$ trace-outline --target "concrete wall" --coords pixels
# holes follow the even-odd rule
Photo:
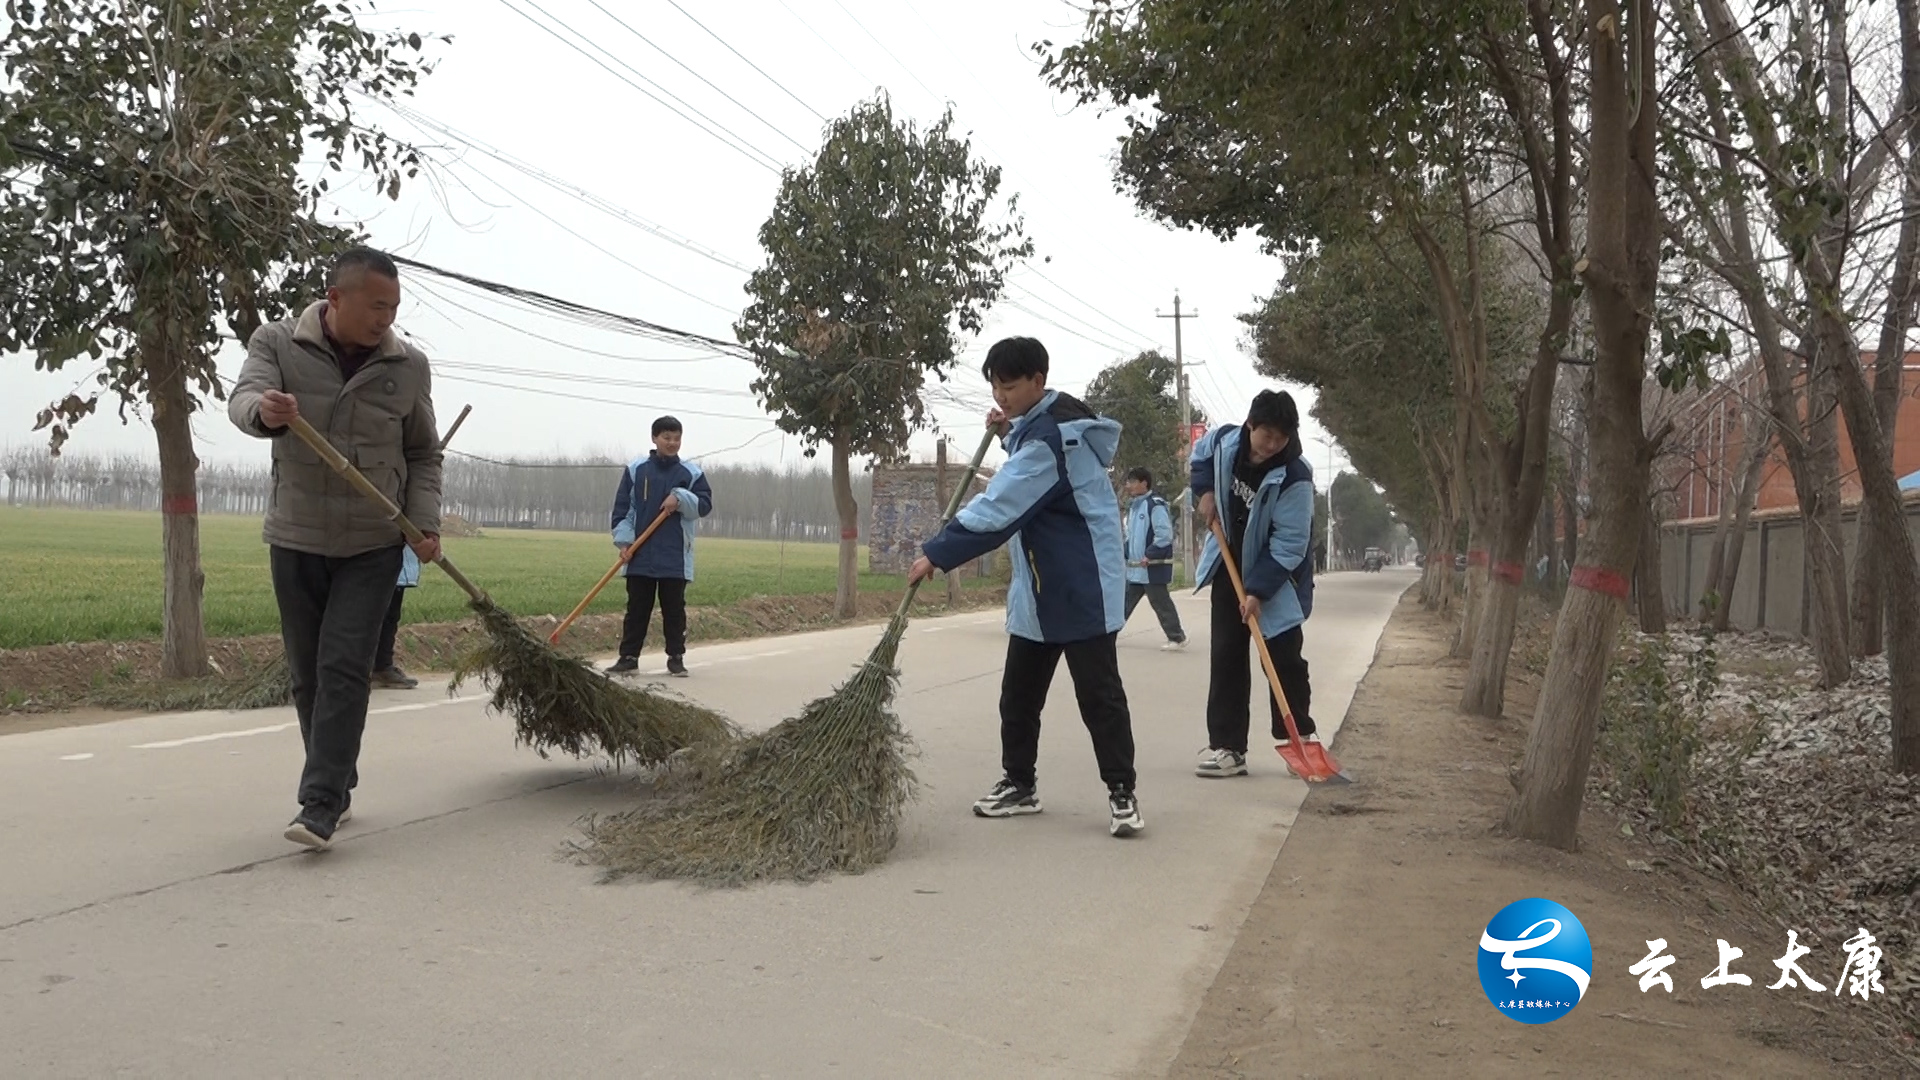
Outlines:
[[[919,553],[919,545],[938,531],[946,504],[937,497],[935,465],[911,465],[873,470],[868,525],[869,572],[904,574]],[[964,474],[965,461],[947,465],[948,492]],[[975,478],[970,495],[985,491],[989,471],[985,470]],[[992,555],[969,565],[979,574],[991,571]]]
[[[1796,513],[1757,512],[1748,529],[1731,606],[1731,623],[1742,630],[1762,629],[1804,637],[1808,633],[1807,619],[1804,524]],[[1706,586],[1707,568],[1717,524],[1711,518],[1670,524],[1663,529],[1661,556],[1662,582],[1670,611],[1676,615],[1697,615],[1699,598]],[[1850,569],[1858,553],[1858,506],[1843,511],[1843,540]],[[1920,499],[1908,498],[1905,509],[1909,531],[1920,546]]]

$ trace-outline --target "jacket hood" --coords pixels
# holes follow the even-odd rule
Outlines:
[[[1122,426],[1118,421],[1097,414],[1086,403],[1071,395],[1060,391],[1053,391],[1033,408],[1032,414],[1046,413],[1054,419],[1064,438],[1077,438],[1092,452],[1102,468],[1110,467],[1117,452]]]

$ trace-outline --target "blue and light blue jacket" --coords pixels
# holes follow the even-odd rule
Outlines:
[[[1034,641],[1067,644],[1117,632],[1124,625],[1124,558],[1118,502],[1107,471],[1118,445],[1121,427],[1117,421],[1098,416],[1080,400],[1054,390],[1012,424],[1002,443],[1009,457],[982,493],[972,499],[938,535],[923,544],[923,553],[935,567],[949,571],[1006,544],[1012,560],[1012,578],[1007,597],[1007,630],[1010,635]]]
[[[692,581],[694,577],[694,537],[698,520],[711,513],[713,505],[709,483],[699,465],[678,457],[665,457],[656,451],[631,463],[624,472],[617,491],[611,517],[614,544],[623,550],[654,520],[669,493],[678,498],[678,515],[662,524],[623,569],[625,575]]]
[[[1126,581],[1131,584],[1169,584],[1172,580],[1172,564],[1174,534],[1167,502],[1155,492],[1149,492],[1129,502],[1126,538]],[[1140,560],[1148,560],[1155,564],[1145,567],[1134,566]]]
[[[1238,564],[1247,592],[1261,600],[1259,623],[1262,636],[1269,639],[1301,625],[1311,612],[1313,584],[1310,548],[1314,510],[1312,465],[1295,451],[1289,461],[1268,473],[1256,493],[1238,555]],[[1210,430],[1193,448],[1190,475],[1191,498],[1195,506],[1202,495],[1215,492],[1216,508],[1224,522],[1229,521],[1233,463],[1243,435],[1240,425],[1223,425]],[[1210,528],[1196,572],[1196,592],[1209,583],[1221,565],[1218,543]],[[1231,587],[1224,578],[1218,587]]]

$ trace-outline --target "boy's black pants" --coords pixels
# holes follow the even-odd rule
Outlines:
[[[397,637],[397,631],[401,621],[406,588],[396,588],[382,625],[374,662],[374,671],[379,672],[391,669],[394,663],[394,653]]]
[[[1183,642],[1187,639],[1166,583],[1146,584],[1129,582],[1125,588],[1125,617],[1129,619],[1141,598],[1147,599],[1155,613],[1164,634],[1170,642]]]
[[[1007,779],[1029,788],[1034,787],[1042,711],[1060,659],[1065,655],[1081,715],[1089,731],[1102,779],[1110,787],[1131,791],[1135,785],[1134,746],[1127,701],[1118,665],[1116,632],[1070,644],[1050,644],[1014,636],[1009,638],[1000,702],[1003,767]]]
[[[1224,571],[1215,576],[1211,590],[1211,674],[1207,707],[1209,748],[1226,749],[1245,755],[1249,744],[1251,683],[1256,676],[1266,686],[1265,675],[1249,648],[1254,633],[1240,615],[1238,596]],[[1316,731],[1311,715],[1308,665],[1302,654],[1303,632],[1299,626],[1266,640],[1268,648],[1299,732],[1303,737]],[[1267,690],[1272,732],[1276,742],[1287,737],[1278,700]]]
[[[670,657],[683,657],[686,648],[687,624],[685,595],[688,581],[677,578],[660,578],[632,575],[625,577],[628,599],[619,654],[622,658],[637,658],[641,653],[649,628],[657,596],[664,626],[666,654]]]

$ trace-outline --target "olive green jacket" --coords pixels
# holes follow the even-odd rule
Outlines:
[[[242,431],[272,441],[273,488],[262,534],[267,544],[332,557],[347,557],[403,542],[403,532],[371,501],[334,473],[319,454],[285,429],[267,429],[259,419],[262,393],[277,389],[296,396],[300,414],[425,532],[439,532],[443,461],[432,404],[429,362],[421,351],[389,331],[354,377],[343,381],[339,364],[321,325],[322,302],[308,306],[300,316],[261,327],[248,342],[248,355],[229,399],[229,417]]]

